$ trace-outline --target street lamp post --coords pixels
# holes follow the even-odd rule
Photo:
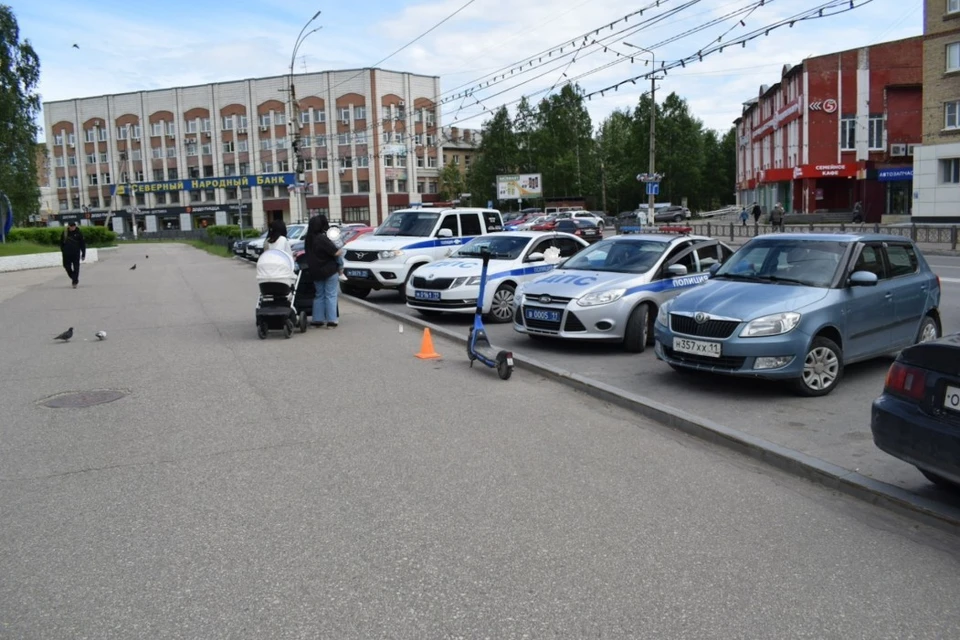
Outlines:
[[[297,53],[299,48],[309,35],[321,30],[322,25],[307,32],[308,27],[323,13],[318,10],[313,16],[303,27],[297,37],[290,60],[289,106],[288,131],[291,143],[291,158],[294,165],[295,187],[297,207],[297,213],[296,220],[302,220],[306,211],[306,194],[303,188],[304,168],[300,144],[300,130],[301,126],[299,108],[296,98],[294,80],[294,67]],[[291,222],[295,219],[291,210]]]
[[[655,130],[656,112],[655,85],[657,78],[655,72],[655,54],[648,49],[624,42],[624,44],[631,47],[650,54],[652,59],[651,88],[650,138],[649,143],[649,164],[648,175],[656,177],[655,166]],[[651,189],[648,198],[648,225],[653,225],[655,221],[655,196]]]

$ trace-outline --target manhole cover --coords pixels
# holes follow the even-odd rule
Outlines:
[[[106,389],[94,390],[74,392],[66,392],[52,396],[40,401],[40,404],[49,408],[84,408],[115,401],[130,393],[124,390]]]

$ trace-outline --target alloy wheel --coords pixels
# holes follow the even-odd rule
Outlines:
[[[493,297],[491,305],[491,314],[496,321],[501,322],[507,322],[512,320],[514,299],[514,291],[508,288],[504,287],[497,290]]]

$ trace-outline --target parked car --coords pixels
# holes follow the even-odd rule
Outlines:
[[[692,218],[692,214],[688,208],[680,206],[670,206],[664,208],[655,210],[654,218],[655,222],[683,222]]]
[[[547,336],[567,339],[620,342],[627,351],[641,352],[652,343],[652,324],[661,305],[685,289],[704,282],[712,265],[722,263],[733,254],[733,250],[717,240],[701,236],[650,234],[611,237],[592,245],[559,265],[556,270],[519,288],[516,294],[514,329],[533,337]]]
[[[550,215],[531,226],[531,230],[538,231],[550,231],[554,229],[558,220],[558,215]]]
[[[360,237],[366,234],[374,231],[374,227],[360,224],[350,224],[341,227],[341,240],[345,246]],[[291,249],[295,258],[298,258],[304,250],[305,240],[302,235],[301,238],[295,242],[291,243]]]
[[[589,211],[582,210],[578,211],[574,211],[562,212],[556,215],[558,220],[567,219],[571,219],[584,220],[592,223],[597,226],[602,234],[605,224],[603,216]]]
[[[786,380],[803,396],[828,395],[841,380],[845,365],[893,352],[940,335],[940,283],[914,243],[905,237],[879,234],[796,234],[767,234],[748,241],[700,287],[684,293],[660,308],[655,330],[657,355],[676,370],[699,370],[736,376]]]
[[[517,286],[554,268],[559,260],[571,256],[588,244],[582,239],[564,233],[528,232],[499,232],[478,237],[451,254],[448,258],[431,263],[418,269],[406,287],[407,306],[425,315],[438,315],[444,312],[471,314],[476,312],[482,265],[481,250],[485,248],[491,252],[485,295],[482,305],[483,313],[494,322],[509,322],[512,318],[515,290]],[[556,248],[558,259],[552,262],[544,258],[550,248]]]
[[[558,219],[554,229],[555,231],[568,233],[579,237],[592,244],[603,239],[602,228],[597,226],[590,220],[578,218]]]
[[[921,328],[920,344],[904,349],[889,369],[882,394],[872,403],[871,428],[876,446],[887,453],[917,467],[922,474],[935,484],[955,491],[960,490],[960,368],[956,365],[960,357],[960,333],[934,340],[935,326],[929,321]]]
[[[517,224],[515,231],[516,230],[527,231],[532,230],[532,227],[537,224],[546,220],[550,216],[542,215],[536,215],[524,222]]]
[[[264,233],[263,235],[251,241],[246,245],[245,252],[245,257],[252,260],[257,260],[263,251],[263,247],[268,233]],[[307,229],[307,225],[302,224],[287,225],[287,238],[291,243],[300,239]]]
[[[233,251],[236,256],[245,257],[247,247],[248,243],[255,239],[261,239],[266,238],[268,232],[264,232],[258,236],[254,237],[253,235],[254,231],[249,231],[246,238],[237,240],[233,244]]]
[[[522,226],[529,222],[530,223],[538,217],[540,217],[536,214],[531,214],[518,218],[514,219],[504,223],[504,230],[509,231],[514,231],[521,230]]]

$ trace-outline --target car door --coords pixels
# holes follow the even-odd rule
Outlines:
[[[698,265],[697,272],[707,272],[712,266],[722,264],[733,254],[733,251],[715,239],[698,242],[695,247]]]
[[[919,271],[919,263],[914,246],[910,243],[886,242],[883,246],[894,304],[895,323],[891,328],[891,340],[900,347],[911,345],[915,342],[922,317],[925,313],[929,290],[932,285],[931,278]]]
[[[438,237],[441,230],[446,229],[450,230],[452,233],[452,237],[459,237],[460,233],[458,219],[458,217],[455,213],[445,214],[434,235]]]
[[[842,309],[845,332],[843,348],[845,361],[887,351],[892,337],[890,328],[895,318],[894,297],[884,258],[882,242],[872,242],[863,244],[855,250],[852,265],[847,275],[859,271],[870,271],[878,276],[877,286],[852,286],[844,283]]]

